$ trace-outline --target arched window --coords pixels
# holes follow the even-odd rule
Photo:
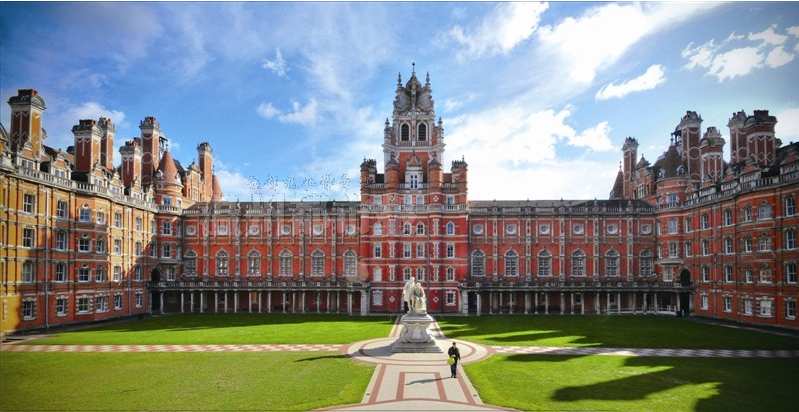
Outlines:
[[[401,127],[401,140],[404,141],[408,141],[410,140],[409,127],[407,124],[403,124]]]
[[[421,223],[417,223],[416,228],[416,234],[419,235],[424,235],[425,233],[425,228],[424,224],[420,222]]]
[[[218,276],[227,276],[229,273],[229,256],[226,251],[222,250],[222,251],[218,252],[216,256],[216,271]]]
[[[518,253],[513,250],[509,250],[505,255],[505,276],[518,276]]]
[[[572,276],[585,276],[585,253],[581,250],[576,250],[572,255]]]
[[[292,256],[291,251],[285,250],[280,253],[279,258],[279,272],[280,276],[291,276],[293,273],[293,265]]]
[[[373,230],[375,235],[382,235],[382,225],[380,222],[376,222],[374,225],[374,230]]]
[[[373,281],[378,282],[382,281],[382,269],[379,267],[375,267],[373,270]]]
[[[482,251],[478,249],[472,253],[471,271],[472,276],[485,276],[485,255]]]
[[[449,281],[454,281],[455,279],[455,272],[454,268],[450,267],[449,266],[446,270],[446,280]]]
[[[640,269],[639,267],[640,276],[652,276],[652,265],[653,261],[651,251],[645,250],[641,254],[639,263]]]
[[[248,254],[248,275],[259,276],[261,273],[261,254],[254,250]]]
[[[410,235],[411,233],[411,229],[412,227],[410,223],[406,222],[403,226],[403,234],[406,235]]]
[[[407,267],[403,269],[404,282],[405,281],[409,281],[412,275],[412,269],[408,267]]]
[[[551,276],[552,274],[551,268],[552,254],[546,249],[545,249],[538,253],[538,276]]]
[[[188,251],[184,256],[184,273],[188,275],[196,275],[197,271],[197,254],[193,251]]]
[[[427,139],[427,129],[425,124],[420,124],[418,127],[418,131],[417,140],[422,141],[426,141]]]
[[[311,255],[311,276],[324,276],[324,253],[320,250],[316,249]]]
[[[448,222],[446,225],[446,234],[449,235],[454,235],[455,233],[455,226],[453,222]]]
[[[619,260],[619,254],[614,250],[610,250],[606,255],[606,261],[605,268],[606,276],[619,276],[618,266]]]
[[[344,276],[356,276],[356,271],[357,264],[356,253],[352,249],[350,249],[344,253]]]
[[[422,281],[425,279],[425,268],[421,267],[418,267],[416,271],[417,274],[416,279],[417,280],[421,282]]]

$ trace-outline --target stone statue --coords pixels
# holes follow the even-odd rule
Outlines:
[[[415,278],[410,276],[410,280],[405,284],[402,295],[402,300],[407,304],[409,313],[414,311],[413,291],[415,284]]]
[[[413,298],[414,304],[413,311],[416,312],[426,313],[426,296],[421,284],[417,281],[416,281],[413,288]]]

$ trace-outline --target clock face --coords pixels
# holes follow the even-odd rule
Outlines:
[[[291,233],[291,226],[287,224],[283,224],[281,228],[281,232],[283,235],[287,235]]]
[[[196,226],[192,226],[194,225],[190,226],[187,226],[186,229],[186,233],[189,235],[195,235],[196,233]]]
[[[578,224],[577,224],[573,226],[573,232],[576,234],[581,234],[584,232],[584,228],[582,225]]]
[[[349,235],[353,235],[355,232],[355,225],[347,225],[346,229],[346,233]]]
[[[482,224],[476,224],[474,225],[473,226],[473,233],[478,234],[482,234],[484,229]]]
[[[322,234],[323,229],[322,225],[314,225],[313,228],[313,234],[318,236]]]
[[[542,224],[539,228],[539,232],[542,234],[549,234],[550,232],[550,226],[546,224]]]
[[[506,230],[508,234],[515,234],[517,230],[517,226],[514,224],[509,224],[508,226],[507,224]]]
[[[650,234],[652,230],[650,225],[649,224],[645,224],[641,226],[641,232],[644,234]]]
[[[260,229],[258,225],[251,225],[249,228],[249,233],[253,235],[257,235],[260,231]]]
[[[607,226],[607,232],[610,234],[615,234],[618,232],[618,228],[615,224],[611,224]]]

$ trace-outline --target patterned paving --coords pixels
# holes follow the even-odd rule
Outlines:
[[[86,353],[94,352],[101,353],[122,353],[127,352],[131,353],[168,352],[312,352],[339,351],[343,345],[333,344],[266,344],[262,345],[252,344],[241,344],[219,345],[209,344],[207,345],[1,345],[0,350],[11,352],[63,352]]]
[[[494,353],[503,354],[582,355],[638,356],[659,357],[704,357],[727,358],[788,358],[799,357],[799,350],[736,350],[718,349],[714,350],[706,349],[664,349],[642,348],[602,348],[580,347],[551,347],[529,346],[490,346]]]

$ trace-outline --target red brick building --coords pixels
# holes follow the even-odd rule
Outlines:
[[[499,313],[551,314],[640,313],[686,314],[797,328],[797,197],[799,193],[799,142],[783,146],[774,133],[775,118],[764,111],[734,114],[730,121],[730,162],[723,161],[724,138],[714,126],[701,135],[701,116],[689,110],[672,133],[669,149],[652,164],[637,153],[637,140],[625,139],[622,164],[609,200],[512,201],[469,201],[466,159],[453,161],[444,171],[445,134],[442,119],[436,119],[429,75],[423,85],[414,72],[405,84],[398,78],[392,116],[384,124],[382,165],[372,158],[362,161],[360,202],[224,202],[212,167],[213,152],[208,142],[198,145],[198,161],[185,168],[172,156],[156,118],[147,117],[140,123],[141,135],[120,147],[121,165],[113,166],[114,127],[110,119],[82,120],[73,128],[75,146],[64,151],[46,146],[42,119],[45,103],[33,90],[22,90],[8,101],[12,108],[10,133],[0,127],[0,209],[2,332],[158,312],[402,313],[402,286],[413,276],[424,284],[430,313],[494,314]]]

